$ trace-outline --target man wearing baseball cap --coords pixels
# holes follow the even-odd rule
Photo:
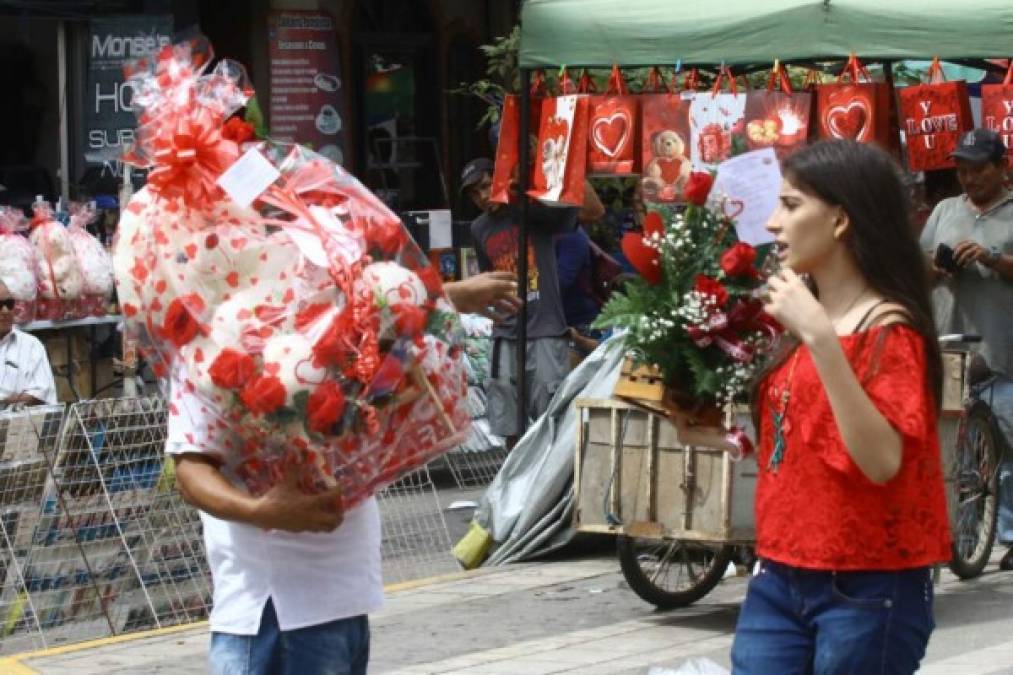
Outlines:
[[[558,277],[554,241],[556,235],[575,230],[577,223],[592,223],[603,216],[604,208],[591,185],[586,184],[584,204],[579,208],[560,208],[531,203],[528,212],[528,280],[517,280],[523,287],[522,299],[527,305],[527,349],[526,356],[527,400],[523,404],[529,419],[535,419],[544,412],[556,389],[569,372],[570,361],[568,331]],[[460,190],[483,212],[472,222],[471,232],[480,269],[484,272],[490,271],[518,273],[518,252],[521,210],[517,201],[505,204],[490,202],[494,164],[487,157],[471,160],[462,170]],[[516,319],[512,315],[496,322],[493,328],[493,343],[489,377],[486,381],[487,410],[492,432],[505,437],[511,449],[518,436],[516,382]]]
[[[1013,194],[1004,186],[1007,149],[996,132],[985,129],[974,129],[963,135],[951,155],[955,159],[958,179],[965,194],[940,201],[930,216],[921,235],[922,248],[929,257],[934,279],[933,300],[937,328],[940,334],[955,333],[975,334],[982,336],[982,353],[991,368],[998,376],[992,387],[991,405],[999,420],[1001,440],[1009,448],[1013,438]],[[1000,471],[998,539],[1002,544],[1013,545],[1013,454],[1007,451],[1007,459]],[[1013,570],[1013,551],[1012,547],[1001,560],[1002,569]]]

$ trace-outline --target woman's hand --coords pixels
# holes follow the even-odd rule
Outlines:
[[[834,328],[825,310],[800,277],[793,270],[785,268],[767,279],[768,289],[764,304],[764,311],[775,319],[790,332],[805,343],[811,345],[819,338],[834,335]]]
[[[722,426],[698,425],[689,413],[681,409],[669,406],[667,418],[676,428],[679,441],[683,446],[699,446],[713,448],[731,452],[737,448],[728,440],[728,430]]]

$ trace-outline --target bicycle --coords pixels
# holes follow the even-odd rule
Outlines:
[[[943,452],[943,457],[952,457],[952,464],[946,471],[947,480],[954,483],[950,492],[950,514],[953,532],[952,556],[949,566],[952,572],[963,580],[979,576],[987,565],[995,541],[998,516],[998,471],[1005,449],[998,421],[992,409],[992,386],[998,377],[989,368],[975,348],[982,338],[976,335],[943,335],[940,339],[944,362],[944,387],[942,411],[940,421],[940,443],[951,443],[952,453]]]

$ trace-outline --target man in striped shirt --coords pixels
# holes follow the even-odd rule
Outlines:
[[[44,346],[38,339],[17,329],[13,322],[14,301],[5,285],[0,280],[0,406],[5,407],[16,404],[33,405],[57,403],[55,382]]]

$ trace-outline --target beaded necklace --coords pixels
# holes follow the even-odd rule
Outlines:
[[[771,386],[771,401],[773,410],[772,414],[774,430],[774,441],[772,453],[769,459],[767,467],[771,472],[776,473],[784,458],[786,446],[786,434],[791,432],[791,423],[787,416],[788,407],[791,396],[791,388],[794,372],[803,346],[800,344],[795,348],[787,377],[782,381],[779,395]]]

